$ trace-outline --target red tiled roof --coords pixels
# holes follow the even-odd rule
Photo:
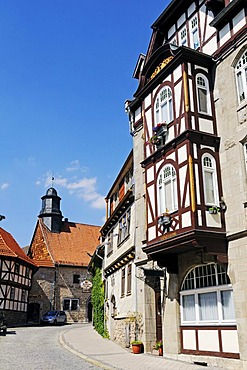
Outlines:
[[[93,254],[97,246],[99,245],[100,227],[91,225],[75,223],[66,221],[63,222],[63,226],[60,233],[51,232],[44,224],[41,219],[39,219],[28,255],[40,266],[52,267],[56,264],[69,265],[88,266],[91,257],[87,254]]]
[[[35,264],[24,252],[12,236],[12,235],[0,227],[0,256],[11,257],[18,258],[35,266]]]

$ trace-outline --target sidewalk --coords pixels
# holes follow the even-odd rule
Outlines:
[[[103,369],[108,370],[118,369],[125,370],[162,370],[166,369],[175,370],[192,370],[205,369],[205,367],[185,362],[172,360],[167,358],[149,354],[134,354],[129,350],[123,348],[109,340],[101,337],[93,328],[91,324],[83,324],[82,326],[73,328],[73,325],[63,333],[60,338],[60,342],[64,347],[88,362]],[[215,367],[207,367],[208,369],[219,369]]]

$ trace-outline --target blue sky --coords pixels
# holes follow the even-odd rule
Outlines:
[[[62,215],[72,221],[97,225],[103,225],[105,213],[104,199],[128,154],[131,149],[132,139],[129,133],[128,118],[124,111],[124,101],[131,98],[137,87],[137,82],[132,76],[139,53],[146,53],[151,34],[150,27],[167,5],[168,1],[128,0],[97,0],[93,1],[77,0],[0,0],[0,126],[1,132],[0,213],[7,217],[0,225],[12,234],[22,248],[30,243],[38,215],[41,208],[41,197],[51,185],[51,177],[55,178],[53,185],[62,199],[61,203]]]

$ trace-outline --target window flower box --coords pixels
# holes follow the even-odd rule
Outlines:
[[[210,207],[209,206],[208,212],[209,210],[209,214],[216,214],[221,211],[220,207],[214,206]]]
[[[165,121],[165,123],[161,123],[157,124],[155,127],[154,126],[152,130],[155,134],[156,133],[160,135],[162,135],[167,132],[167,124]]]

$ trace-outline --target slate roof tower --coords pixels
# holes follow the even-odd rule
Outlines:
[[[38,217],[42,219],[44,223],[51,232],[59,233],[61,231],[62,225],[62,217],[63,219],[62,213],[60,209],[60,202],[61,198],[57,195],[57,191],[52,187],[50,187],[42,198],[42,208]]]

